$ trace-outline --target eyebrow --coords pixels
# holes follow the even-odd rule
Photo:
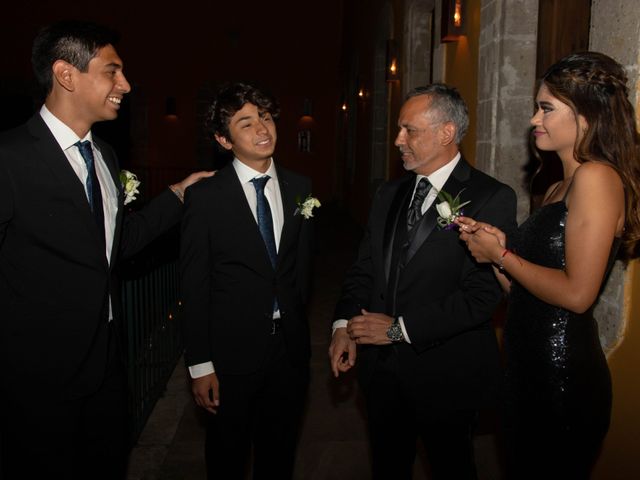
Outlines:
[[[249,115],[248,115],[241,117],[236,120],[235,123],[237,123],[241,122],[245,120],[250,120],[253,118]]]

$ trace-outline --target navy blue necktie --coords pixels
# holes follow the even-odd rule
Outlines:
[[[407,212],[407,230],[411,230],[416,223],[418,223],[422,216],[422,206],[427,195],[431,189],[432,186],[427,178],[423,177],[418,183],[414,195],[412,202]]]
[[[267,200],[264,194],[265,185],[271,176],[266,175],[262,177],[251,179],[256,191],[257,203],[256,215],[257,217],[257,222],[273,267],[275,270],[277,259],[277,253],[271,211]],[[274,300],[274,311],[278,309],[277,300]]]
[[[100,233],[103,243],[105,240],[105,232],[104,219],[103,202],[101,192],[100,184],[97,176],[92,148],[91,141],[78,141],[75,145],[77,146],[87,166],[88,173],[86,181],[86,187],[89,204]]]
[[[264,194],[265,185],[270,178],[269,176],[264,176],[259,178],[255,178],[251,180],[256,190],[257,204],[257,210],[256,210],[259,229],[264,241],[273,267],[275,268],[277,259],[277,253],[271,211],[267,200]]]

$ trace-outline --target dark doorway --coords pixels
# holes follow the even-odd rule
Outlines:
[[[589,45],[589,34],[591,7],[591,0],[540,0],[539,5],[536,77],[540,78],[547,68],[564,56],[572,52],[587,50]],[[546,191],[550,185],[562,179],[562,169],[560,161],[555,153],[537,151],[541,159],[536,159],[535,148],[532,144],[530,161],[527,167],[529,174],[531,190],[531,211],[539,207]]]

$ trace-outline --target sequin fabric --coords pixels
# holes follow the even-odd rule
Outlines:
[[[611,384],[609,372],[599,340],[597,325],[590,309],[582,314],[577,314],[541,301],[513,281],[509,299],[509,305],[505,333],[505,344],[507,379],[507,428],[511,453],[511,478],[588,478],[590,468],[608,428],[611,402]],[[539,265],[555,268],[565,268],[565,243],[564,234],[567,211],[564,201],[560,201],[540,208],[520,226],[511,246],[521,257]],[[611,268],[618,245],[617,240],[608,263]]]

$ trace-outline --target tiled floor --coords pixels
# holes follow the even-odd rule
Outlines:
[[[354,376],[350,373],[336,381],[331,374],[327,354],[331,317],[344,273],[355,254],[361,231],[345,215],[327,205],[317,217],[317,248],[314,292],[310,312],[312,344],[311,383],[295,470],[295,480],[357,480],[370,478],[369,457],[362,403]],[[192,402],[184,367],[181,361],[172,377],[165,395],[158,403],[131,457],[128,480],[197,480],[206,479],[203,456],[204,434],[201,413]],[[495,437],[490,426],[475,439],[478,468],[481,480],[498,480],[502,478],[495,446]],[[428,479],[426,462],[419,455],[414,472],[414,479]]]

